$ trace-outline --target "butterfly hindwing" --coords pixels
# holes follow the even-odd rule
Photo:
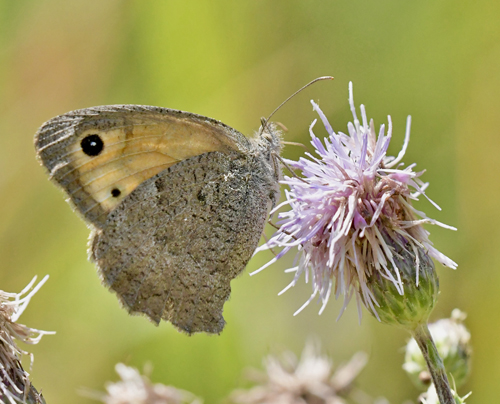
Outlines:
[[[142,184],[125,199],[110,215],[103,230],[99,230],[92,245],[92,258],[100,269],[104,282],[117,293],[124,305],[132,312],[141,312],[147,315],[157,324],[161,319],[170,321],[177,327],[189,333],[201,331],[218,334],[225,324],[222,314],[223,305],[230,295],[230,281],[243,271],[257,245],[265,223],[271,201],[268,194],[274,183],[263,187],[261,162],[254,157],[236,152],[228,153],[212,152],[199,156],[193,157],[173,166]]]

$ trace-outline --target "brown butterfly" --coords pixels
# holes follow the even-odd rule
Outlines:
[[[189,334],[196,332],[219,333],[225,324],[222,314],[223,306],[230,294],[230,281],[242,272],[254,252],[271,208],[278,199],[280,171],[278,160],[281,146],[280,134],[275,125],[265,123],[254,138],[247,138],[234,129],[216,120],[191,113],[157,107],[133,105],[111,105],[78,110],[54,118],[42,125],[35,137],[35,145],[39,161],[48,171],[51,179],[65,191],[73,208],[82,215],[92,231],[89,244],[89,258],[96,263],[103,282],[113,290],[130,313],[144,313],[157,325],[162,318]]]

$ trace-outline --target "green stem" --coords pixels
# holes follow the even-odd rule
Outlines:
[[[427,326],[427,324],[420,324],[412,333],[423,355],[432,378],[432,380],[439,398],[440,404],[455,404],[455,402],[449,383],[443,363],[439,355],[431,335]]]

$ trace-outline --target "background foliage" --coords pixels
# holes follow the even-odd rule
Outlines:
[[[185,110],[217,118],[247,134],[258,128],[260,116],[268,115],[278,104],[307,81],[321,75],[334,75],[335,81],[318,84],[299,95],[274,117],[288,127],[287,140],[307,142],[309,124],[315,117],[308,99],[318,100],[336,130],[345,130],[350,116],[347,101],[347,82],[353,80],[356,104],[364,103],[378,127],[391,113],[395,129],[391,154],[399,152],[407,114],[413,115],[412,140],[405,160],[428,170],[423,179],[432,183],[427,194],[444,208],[440,213],[424,200],[417,205],[431,217],[460,228],[457,233],[430,227],[435,246],[460,264],[457,272],[439,267],[442,293],[433,318],[448,316],[455,306],[467,312],[475,350],[473,375],[461,393],[474,390],[470,403],[494,402],[498,394],[499,363],[498,332],[500,274],[499,267],[498,163],[500,136],[497,118],[500,107],[500,2],[492,1],[459,2],[448,0],[409,2],[399,0],[318,2],[307,0],[132,1],[108,0],[38,1],[0,0],[0,289],[19,292],[35,274],[52,276],[21,319],[29,326],[58,331],[33,349],[36,358],[32,374],[34,382],[51,404],[89,402],[75,392],[82,386],[100,391],[105,380],[116,380],[113,366],[118,360],[141,368],[149,360],[154,366],[152,379],[193,391],[211,404],[229,393],[231,389],[244,383],[241,374],[246,366],[260,366],[261,356],[287,348],[299,353],[309,335],[316,335],[336,361],[343,361],[359,349],[369,352],[371,360],[358,382],[374,396],[383,395],[396,404],[417,394],[401,370],[405,333],[379,324],[365,313],[359,326],[355,307],[351,305],[339,322],[335,322],[341,303],[333,301],[320,317],[315,303],[295,318],[292,314],[309,296],[309,285],[297,287],[280,297],[275,296],[291,279],[281,271],[290,263],[284,261],[253,278],[247,275],[271,256],[263,253],[252,260],[246,272],[232,283],[234,293],[225,307],[226,328],[220,336],[184,336],[165,323],[156,328],[142,317],[129,317],[114,297],[102,287],[85,251],[88,229],[73,212],[36,162],[32,142],[34,132],[45,120],[73,109],[112,103],[150,104]],[[294,159],[302,150],[288,146],[283,155]]]

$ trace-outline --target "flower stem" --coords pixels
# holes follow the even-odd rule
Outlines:
[[[423,355],[432,378],[432,380],[437,392],[440,404],[456,404],[450,387],[445,368],[426,324],[420,324],[412,333]]]

